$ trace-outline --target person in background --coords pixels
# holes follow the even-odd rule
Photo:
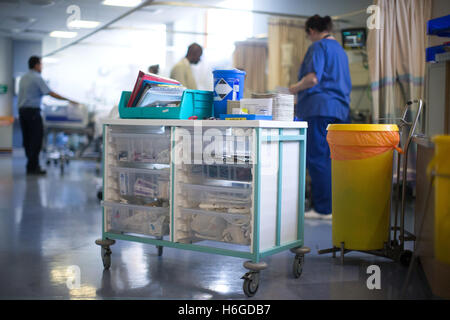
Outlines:
[[[315,14],[306,21],[305,29],[307,36],[312,42],[305,56],[299,71],[298,82],[289,87],[291,94],[297,94],[297,118],[308,122],[307,139],[307,166],[311,179],[313,209],[305,212],[305,218],[330,219],[332,211],[331,178],[331,166],[330,151],[326,138],[328,125],[338,123],[350,123],[349,108],[350,104],[351,82],[348,59],[347,55],[339,43],[330,33],[332,29],[332,21],[329,16],[321,17]]]
[[[157,65],[153,65],[149,66],[148,71],[150,73],[158,75],[159,73],[159,64],[155,64]]]
[[[69,101],[70,103],[77,104],[77,102],[67,99],[52,91],[47,85],[41,76],[42,68],[41,58],[37,56],[33,56],[28,59],[29,72],[22,76],[19,83],[18,103],[19,113],[19,117],[23,138],[23,144],[27,160],[26,170],[28,175],[41,175],[46,174],[46,171],[41,169],[39,162],[39,156],[42,146],[44,132],[40,106],[42,96],[49,95],[57,99]]]
[[[180,82],[184,86],[188,89],[197,89],[197,85],[191,69],[191,64],[196,64],[199,62],[203,52],[202,47],[196,43],[192,43],[188,48],[186,56],[175,65],[172,69],[170,74],[170,78],[174,79]]]

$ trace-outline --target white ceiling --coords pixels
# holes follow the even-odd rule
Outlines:
[[[104,0],[0,0],[0,35],[12,37],[14,39],[22,39],[39,40],[46,36],[53,30],[71,31],[65,26],[69,15],[66,11],[68,7],[73,4],[78,5],[81,10],[81,19],[99,21],[102,25],[118,17],[131,9],[126,7],[105,6],[100,3]],[[168,23],[175,20],[182,15],[198,13],[198,9],[194,9],[163,6],[151,6],[142,9],[132,15],[133,24],[139,24]],[[219,0],[195,0],[190,2],[205,4],[214,4],[220,2]],[[77,29],[78,35],[80,37],[92,31],[92,29]],[[37,5],[33,3],[46,3],[47,1],[51,5]],[[182,0],[178,2],[186,2],[186,0]]]
[[[69,15],[66,11],[69,5],[76,4],[81,8],[81,19],[99,21],[102,25],[118,17],[132,8],[107,6],[101,4],[102,0],[0,0],[0,36],[6,36],[16,39],[41,40],[54,30],[71,31],[66,26],[66,22]],[[314,13],[336,15],[363,9],[372,3],[372,0],[317,0],[313,1],[307,0],[254,0],[254,6],[255,10],[303,15],[310,15]],[[150,24],[169,23],[188,16],[196,14],[202,9],[161,5],[152,5],[135,12],[113,26],[137,27]],[[218,5],[223,0],[180,0],[176,2],[210,5]],[[347,19],[353,24],[358,25],[364,24],[366,17],[363,13]],[[78,29],[78,38],[89,33],[93,29]],[[238,4],[240,0],[233,0]],[[179,30],[183,31],[193,31],[191,30]],[[162,2],[165,0],[156,0]]]

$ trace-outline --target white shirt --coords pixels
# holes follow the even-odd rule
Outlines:
[[[22,76],[19,83],[18,106],[19,108],[26,107],[40,108],[42,96],[49,94],[51,90],[49,89],[47,85],[38,72],[34,70],[30,70],[29,72]]]
[[[184,86],[188,89],[197,89],[197,87],[195,79],[193,75],[189,60],[185,57],[176,64],[174,66],[171,71],[170,78],[174,79],[178,81]]]

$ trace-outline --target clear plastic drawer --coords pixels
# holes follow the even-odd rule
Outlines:
[[[223,213],[212,211],[184,208],[180,208],[180,219],[177,219],[177,229],[178,241],[183,242],[191,242],[207,240],[244,245],[250,245],[251,241],[251,216],[248,214],[237,214]]]
[[[252,166],[243,164],[241,165],[197,165],[186,165],[182,170],[194,179],[213,180],[222,180],[233,181],[252,182]]]
[[[243,214],[250,214],[252,206],[252,190],[251,185],[230,183],[229,186],[201,185],[185,183],[181,183],[181,195],[180,199],[182,203],[178,204],[184,208],[196,208],[209,211]]]
[[[112,131],[110,135],[111,140],[110,151],[112,158],[119,162],[157,164],[170,164],[170,132],[165,131],[162,133],[127,133]]]
[[[193,164],[200,160],[208,164],[225,164],[229,165],[236,164],[253,164],[253,151],[254,129],[248,128],[224,128],[218,127],[198,128],[184,127],[175,129],[175,151],[184,164]]]
[[[106,232],[119,233],[133,233],[157,237],[161,238],[169,234],[169,208],[160,208],[120,204],[108,202],[104,202],[103,204],[105,212],[105,224]]]
[[[111,184],[108,187],[110,192],[107,194],[112,194],[116,196],[110,200],[118,201],[122,203],[129,204],[142,205],[158,207],[169,207],[170,190],[169,177],[169,166],[158,169],[143,169],[120,167],[110,167],[111,177],[109,180]]]

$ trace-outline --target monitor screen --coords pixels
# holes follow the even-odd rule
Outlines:
[[[344,49],[357,49],[365,47],[366,39],[366,29],[362,28],[357,28],[359,29],[348,29],[342,30],[342,37],[343,45]]]

